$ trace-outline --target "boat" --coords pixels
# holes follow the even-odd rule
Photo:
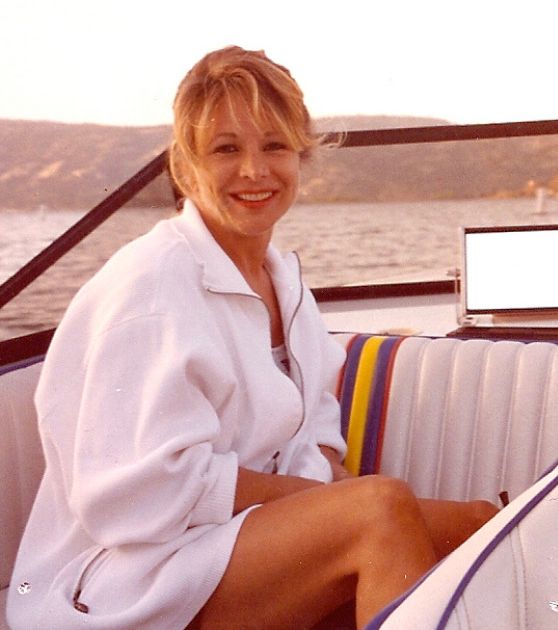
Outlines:
[[[558,548],[552,525],[556,517],[558,474],[555,463],[558,453],[558,433],[555,410],[558,402],[558,328],[551,326],[493,326],[488,330],[459,325],[456,306],[460,277],[437,280],[318,288],[312,289],[331,333],[347,348],[347,362],[339,378],[338,396],[341,402],[343,430],[349,445],[347,465],[357,474],[383,473],[405,478],[420,495],[465,500],[480,496],[495,501],[509,497],[500,514],[399,600],[370,621],[369,628],[489,628],[554,627],[557,620],[556,563]],[[32,398],[42,362],[55,329],[47,329],[0,341],[0,417],[2,436],[0,466],[4,500],[0,506],[1,554],[0,630],[4,630],[6,593],[15,553],[43,468]],[[166,156],[164,151],[0,286],[0,308],[6,306],[60,258],[166,170]],[[558,134],[558,120],[533,122],[350,131],[345,133],[341,147],[382,146]],[[22,597],[34,586],[23,582],[16,587]]]

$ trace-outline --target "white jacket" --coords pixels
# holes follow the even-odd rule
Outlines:
[[[223,575],[239,530],[247,511],[232,517],[238,466],[269,472],[275,460],[280,473],[331,481],[331,470],[317,445],[329,445],[343,454],[345,446],[340,434],[338,404],[331,392],[345,354],[326,332],[311,293],[301,283],[298,261],[292,253],[284,258],[270,245],[267,258],[282,313],[292,379],[280,372],[272,358],[268,310],[208,231],[194,206],[188,203],[180,216],[158,223],[149,233],[123,248],[76,294],[52,342],[37,390],[36,401],[47,467],[17,559],[8,604],[8,620],[14,630],[116,629],[184,629],[210,596]],[[19,594],[16,586],[24,581],[31,585],[26,595]]]

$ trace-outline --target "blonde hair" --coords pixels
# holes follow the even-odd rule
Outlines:
[[[224,101],[232,107],[233,97],[240,97],[250,109],[257,125],[271,124],[283,134],[292,148],[305,159],[319,143],[318,137],[313,133],[309,113],[304,103],[302,91],[287,69],[271,61],[263,51],[250,51],[234,46],[212,52],[201,59],[186,75],[180,84],[174,102],[174,116],[173,139],[169,152],[170,172],[179,191],[187,196],[197,166],[204,135],[208,128],[211,117],[216,108]]]

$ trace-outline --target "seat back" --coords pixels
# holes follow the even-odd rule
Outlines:
[[[348,357],[339,393],[342,411],[342,426],[349,448],[346,464],[356,474],[367,474],[377,472],[405,479],[419,496],[465,500],[482,497],[496,502],[503,489],[513,498],[530,486],[558,457],[558,345],[546,342],[523,343],[518,341],[462,340],[453,338],[395,337],[356,335],[348,344]]]
[[[398,630],[402,628],[420,628],[426,630],[471,630],[479,628],[504,628],[511,630],[530,628],[555,628],[558,603],[556,596],[557,569],[554,560],[558,554],[558,542],[555,536],[558,494],[558,468],[555,467],[500,512],[406,593],[391,603],[366,625],[366,630]]]
[[[0,589],[4,589],[8,586],[20,540],[31,509],[38,486],[44,470],[44,460],[38,430],[33,398],[42,364],[42,356],[33,359],[0,368],[0,479],[2,499],[0,505]]]

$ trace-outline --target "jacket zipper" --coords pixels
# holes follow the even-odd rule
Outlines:
[[[300,387],[298,387],[301,396],[302,404],[302,419],[292,438],[299,433],[305,421],[306,413],[306,408],[304,394],[304,382],[303,373],[299,362],[293,352],[290,343],[290,337],[293,324],[297,314],[302,304],[304,291],[303,286],[300,260],[296,252],[292,252],[296,258],[298,271],[298,284],[299,290],[298,301],[289,320],[285,336],[285,343],[288,355],[296,365],[300,380]],[[258,295],[254,293],[246,293],[238,291],[231,291],[216,289],[206,286],[206,290],[211,293],[219,295],[231,295],[251,298],[255,299],[265,305],[263,299]],[[277,459],[274,455],[274,469],[277,465]]]
[[[293,435],[293,437],[299,433],[306,419],[306,409],[304,391],[304,376],[299,362],[292,350],[290,343],[291,333],[294,321],[302,305],[304,289],[303,289],[301,269],[300,260],[297,253],[293,252],[296,257],[298,264],[298,270],[299,292],[298,301],[288,323],[285,339],[286,346],[289,357],[296,366],[300,380],[300,386],[299,391],[301,396],[302,406],[302,419],[297,429]]]

